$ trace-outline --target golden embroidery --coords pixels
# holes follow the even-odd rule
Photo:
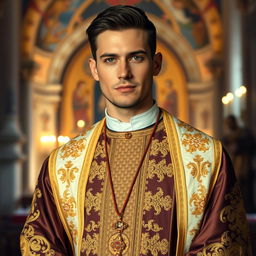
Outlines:
[[[41,198],[42,196],[42,194],[39,188],[36,188],[34,194],[33,193],[33,198],[32,200],[30,213],[27,219],[26,223],[29,223],[35,220],[39,217],[40,213],[40,211],[35,209],[37,206],[36,200],[37,198]]]
[[[99,164],[95,161],[93,161],[91,167],[89,178],[89,182],[92,183],[93,183],[94,178],[98,177],[98,180],[103,180],[105,175],[106,169],[106,162],[102,162]]]
[[[85,138],[81,138],[83,139],[76,140],[74,139],[70,141],[61,148],[61,158],[64,159],[68,157],[72,157],[75,158],[79,157],[83,150],[84,150],[85,146],[85,142],[86,142]]]
[[[86,255],[88,255],[92,253],[93,255],[97,255],[97,246],[99,238],[99,235],[94,233],[91,237],[88,233],[86,236],[86,238],[83,238],[82,243],[81,250],[82,254],[84,252],[86,252]]]
[[[99,142],[95,150],[94,157],[97,158],[99,156],[102,158],[106,157],[105,156],[104,146],[101,144]]]
[[[199,155],[197,155],[192,159],[196,162],[195,163],[191,162],[188,164],[187,165],[188,168],[191,169],[191,175],[195,178],[196,178],[199,183],[203,182],[202,181],[202,175],[204,178],[208,174],[208,170],[207,168],[211,167],[211,163],[209,161],[203,162],[204,158]]]
[[[151,221],[150,219],[146,225],[143,220],[142,224],[143,226],[146,230],[147,231],[159,232],[160,231],[164,229],[161,227],[156,223],[155,224],[153,218]]]
[[[68,161],[65,165],[66,169],[62,168],[58,170],[58,174],[60,175],[61,174],[60,180],[64,183],[67,183],[66,187],[70,187],[70,183],[72,183],[75,179],[75,173],[79,172],[77,167],[73,167],[73,165],[72,161]]]
[[[77,239],[78,231],[76,227],[73,222],[74,221],[69,221],[68,223],[69,229],[73,239],[73,241],[76,245],[77,242]]]
[[[162,182],[165,176],[172,177],[173,175],[173,168],[172,164],[166,165],[166,160],[164,159],[162,160],[158,163],[157,164],[155,159],[149,161],[148,171],[147,178],[152,179],[153,179],[154,176],[157,176],[158,180],[158,182]]]
[[[101,198],[102,194],[98,193],[95,194],[97,195],[94,195],[91,193],[92,189],[91,187],[90,190],[89,188],[86,194],[85,205],[85,207],[87,215],[90,215],[91,210],[94,208],[95,211],[99,211],[100,209]]]
[[[203,213],[206,201],[206,190],[205,186],[199,184],[198,193],[193,193],[193,194],[190,200],[190,206],[194,207],[193,211],[192,209],[192,214],[198,216],[196,215],[201,215]]]
[[[168,252],[168,243],[167,239],[160,240],[160,238],[159,234],[157,234],[150,238],[149,233],[144,233],[143,235],[142,233],[141,248],[141,254],[146,255],[151,254],[154,256],[158,256],[159,254],[160,253],[164,255],[166,255]]]
[[[206,146],[209,144],[209,138],[208,138],[200,133],[190,134],[186,133],[183,135],[182,144],[185,148],[186,146],[186,151],[192,153],[197,151],[201,151],[205,152],[210,149]]]
[[[197,223],[196,227],[192,228],[189,232],[190,235],[195,237],[198,232],[200,227],[200,223]]]
[[[93,222],[95,221],[90,221],[90,222],[85,229],[87,232],[96,231],[96,229],[100,228],[99,227],[99,223]]]
[[[229,223],[229,229],[237,234],[236,235],[236,236],[240,236],[245,242],[247,238],[246,236],[247,234],[247,222],[245,217],[245,213],[243,205],[241,198],[241,194],[240,189],[238,184],[236,183],[231,193],[226,195],[224,199],[229,200],[230,204],[223,208],[221,212],[220,219],[223,223]]]
[[[39,218],[40,214],[40,210],[36,209],[37,206],[36,199],[42,197],[42,194],[39,188],[36,188],[33,197],[30,213],[27,219],[21,234],[20,238],[20,242],[21,254],[25,256],[30,255],[35,255],[54,256],[56,252],[52,249],[48,240],[42,236],[38,235],[35,235],[35,231],[32,225],[28,224],[32,222]]]
[[[162,157],[165,157],[168,153],[168,142],[166,138],[166,135],[163,140],[161,142],[157,139],[155,139],[152,141],[151,148],[151,155],[156,156],[160,153],[159,152],[161,153]]]
[[[247,255],[245,250],[242,246],[237,243],[235,243],[231,240],[233,240],[230,236],[228,231],[227,231],[222,234],[220,242],[213,243],[203,248],[203,249],[201,252],[197,253],[197,256],[213,256],[217,255],[234,256],[242,256]]]
[[[179,121],[177,121],[178,126],[185,129],[189,132],[193,132],[197,130],[195,129],[191,126],[183,122]]]
[[[151,191],[149,191],[145,193],[144,210],[149,211],[150,211],[152,207],[155,211],[154,215],[155,214],[156,215],[160,214],[161,210],[161,208],[163,208],[167,211],[171,209],[172,205],[172,200],[171,196],[168,195],[164,197],[164,195],[163,190],[159,187],[157,188],[158,192],[156,194],[152,195]]]
[[[60,199],[60,201],[62,208],[64,212],[64,215],[66,218],[70,216],[71,217],[77,216],[76,215],[76,205],[75,198],[71,196],[70,195],[70,191],[67,189],[66,189],[63,194],[64,197]]]
[[[220,214],[220,219],[222,223],[228,223],[229,231],[224,232],[221,236],[220,241],[215,243],[210,244],[203,248],[201,252],[197,253],[197,256],[223,255],[227,256],[240,255],[248,255],[248,234],[247,223],[244,210],[242,203],[240,191],[238,184],[236,184],[231,192],[225,196],[225,200],[229,200],[229,204],[223,208]]]

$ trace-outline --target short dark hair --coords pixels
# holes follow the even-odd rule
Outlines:
[[[152,57],[154,56],[156,49],[156,29],[154,25],[148,18],[143,10],[139,8],[133,6],[125,5],[117,5],[108,8],[98,14],[96,18],[92,21],[90,25],[86,31],[90,45],[92,54],[94,59],[96,60],[96,52],[97,48],[96,43],[96,39],[99,34],[107,30],[114,30],[116,31],[125,29],[134,28],[141,29],[146,31],[148,35],[148,43],[151,50]]]

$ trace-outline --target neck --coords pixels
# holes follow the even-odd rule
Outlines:
[[[142,113],[145,112],[151,108],[154,104],[153,99],[152,102],[149,104],[145,106],[138,108],[118,108],[108,107],[107,105],[107,111],[108,115],[119,120],[119,121],[129,123],[132,117]]]

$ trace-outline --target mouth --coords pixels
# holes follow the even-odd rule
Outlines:
[[[134,91],[134,90],[136,86],[134,85],[121,85],[115,88],[118,92],[124,93],[128,93]]]

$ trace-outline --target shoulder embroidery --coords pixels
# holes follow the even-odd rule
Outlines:
[[[80,156],[85,147],[86,139],[84,138],[83,138],[76,140],[77,139],[73,139],[66,144],[61,148],[61,156],[59,156],[63,159],[70,157],[76,158]]]
[[[192,153],[197,151],[201,151],[206,152],[208,149],[209,151],[209,138],[208,138],[201,133],[193,133],[195,134],[184,133],[182,138],[181,140],[182,144],[186,149],[186,151]]]

